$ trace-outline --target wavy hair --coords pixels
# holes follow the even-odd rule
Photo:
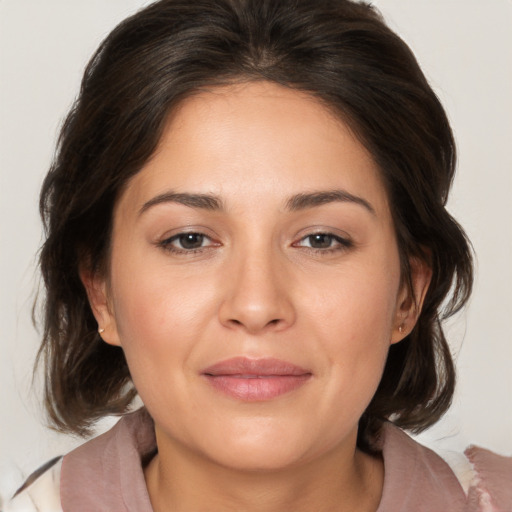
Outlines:
[[[86,68],[79,96],[63,124],[54,161],[45,179],[40,196],[40,208],[46,235],[39,259],[46,292],[43,303],[43,337],[38,359],[46,371],[46,407],[56,428],[86,435],[95,421],[105,415],[124,413],[136,395],[122,349],[102,343],[79,274],[80,265],[94,271],[107,271],[113,207],[128,180],[141,169],[154,152],[169,114],[188,96],[216,86],[262,79],[311,94],[347,123],[377,162],[387,191],[396,233],[404,282],[411,286],[409,262],[412,257],[425,261],[432,270],[432,278],[417,325],[403,341],[391,347],[379,388],[359,423],[358,447],[369,451],[372,438],[387,419],[404,428],[419,431],[435,423],[451,404],[455,380],[454,366],[441,322],[465,305],[472,287],[472,255],[465,233],[445,208],[456,162],[454,138],[446,115],[408,46],[386,26],[378,11],[366,3],[342,0],[163,0],[150,5],[118,25],[99,47]]]

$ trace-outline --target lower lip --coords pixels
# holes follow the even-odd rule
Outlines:
[[[273,399],[297,389],[306,383],[312,374],[303,374],[305,375],[265,376],[258,376],[254,378],[245,378],[237,376],[223,375],[204,375],[212,387],[225,394],[240,400],[247,401],[264,401]]]

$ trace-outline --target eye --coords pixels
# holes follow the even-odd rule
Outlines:
[[[179,233],[158,243],[158,245],[171,252],[178,253],[193,253],[211,246],[215,245],[213,241],[205,234],[196,232],[187,232],[183,233]]]
[[[353,245],[351,241],[331,233],[323,233],[322,232],[308,235],[304,237],[293,245],[300,247],[310,248],[316,251],[329,252],[347,249]]]

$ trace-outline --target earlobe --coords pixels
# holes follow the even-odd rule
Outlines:
[[[432,272],[431,268],[426,261],[412,256],[409,261],[410,271],[410,282],[404,281],[401,288],[398,298],[395,316],[395,324],[392,336],[391,343],[397,343],[406,337],[413,329],[421,313],[425,297],[431,281],[432,276]]]
[[[106,278],[90,271],[82,269],[80,271],[80,278],[85,288],[90,306],[94,316],[98,324],[98,333],[107,344],[120,346],[120,343],[115,318],[112,308],[109,302],[107,283]]]

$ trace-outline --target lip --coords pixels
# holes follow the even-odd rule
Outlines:
[[[270,400],[293,391],[305,384],[313,376],[310,371],[286,361],[273,358],[267,358],[253,359],[245,357],[235,357],[215,364],[203,370],[202,374],[208,382],[214,389],[231,397],[244,401],[253,402]]]

